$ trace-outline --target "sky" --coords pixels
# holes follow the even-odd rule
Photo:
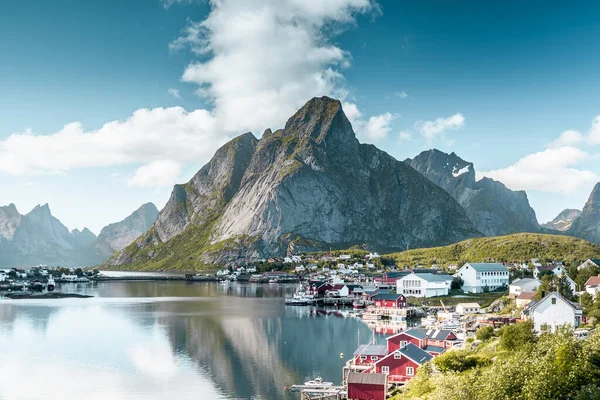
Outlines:
[[[106,224],[120,220],[144,203],[152,200],[160,209],[168,200],[173,184],[187,182],[210,158],[221,144],[247,130],[259,137],[266,128],[282,128],[288,118],[311,97],[326,95],[340,99],[360,141],[374,144],[401,161],[431,147],[454,153],[473,163],[479,177],[488,176],[515,190],[525,190],[540,222],[551,220],[564,208],[582,208],[600,174],[597,160],[600,147],[600,23],[600,3],[580,1],[575,8],[568,1],[508,1],[292,0],[109,0],[80,2],[73,0],[0,0],[0,205],[15,204],[21,213],[48,202],[53,214],[71,229],[87,227],[97,234]]]

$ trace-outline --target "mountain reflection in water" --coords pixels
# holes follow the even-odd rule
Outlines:
[[[221,285],[210,283],[138,281],[63,285],[56,290],[96,295],[91,299],[19,300],[0,299],[0,397],[7,400],[40,398],[53,399],[276,399],[298,398],[283,391],[284,386],[302,382],[320,375],[326,380],[340,383],[342,366],[356,347],[359,335],[365,342],[371,336],[370,330],[358,320],[343,317],[340,313],[318,313],[306,307],[284,307],[283,297],[294,292],[296,286],[245,284]]]

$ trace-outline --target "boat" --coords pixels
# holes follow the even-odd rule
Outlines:
[[[320,377],[318,377],[313,380],[308,380],[310,381],[305,382],[305,386],[333,386],[333,383],[331,382],[324,382],[322,378]]]
[[[32,280],[28,285],[29,289],[37,291],[41,291],[43,290],[45,286],[43,282],[39,280]]]
[[[285,301],[285,305],[296,306],[304,306],[308,305],[308,301],[305,299],[290,298],[286,298]]]
[[[56,285],[54,280],[51,276],[48,280],[47,285],[47,290],[50,291],[54,291]]]
[[[270,284],[276,284],[277,282],[277,280],[275,279],[271,279],[267,282]]]
[[[291,298],[289,297],[285,299],[285,304],[288,305],[299,306],[303,306],[315,304],[316,300],[312,296],[308,296],[304,291],[297,291]]]
[[[364,309],[366,306],[366,302],[363,300],[357,300],[353,301],[353,308],[356,309]]]
[[[435,315],[433,314],[428,314],[427,317],[425,317],[421,318],[421,324],[424,326],[426,326],[434,324],[437,322],[437,319]]]
[[[10,282],[9,290],[14,291],[23,291],[25,288],[25,284],[21,282],[12,282],[11,284]]]
[[[230,280],[228,279],[224,279],[226,280],[222,280],[221,279],[220,284],[224,285],[228,285],[230,284]]]

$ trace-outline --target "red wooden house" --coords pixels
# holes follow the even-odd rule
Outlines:
[[[415,375],[417,370],[422,364],[431,360],[433,356],[424,350],[418,347],[412,343],[408,343],[405,347],[400,348],[390,353],[375,363],[375,373],[387,374],[389,382],[403,383],[409,380]]]
[[[326,283],[322,281],[309,281],[306,287],[306,293],[309,294],[317,296],[324,296],[326,292],[326,291],[334,289],[333,288],[333,287],[330,283]]]
[[[369,373],[362,373],[350,372],[347,379],[348,387],[347,396],[348,400],[385,400],[387,393],[387,376],[383,374]]]
[[[447,349],[452,347],[458,343],[462,343],[462,341],[458,339],[452,331],[441,329],[431,329],[413,328],[389,337],[387,339],[387,343],[388,351],[391,352],[406,346],[407,344],[411,343],[420,348],[433,355],[438,355],[442,353]]]
[[[376,276],[372,279],[376,286],[381,287],[379,286],[388,287],[396,287],[396,281],[401,278],[409,274],[409,271],[390,271],[386,272],[379,276]]]
[[[363,366],[373,365],[377,361],[387,355],[388,351],[387,347],[384,345],[367,344],[365,345],[360,345],[356,350],[353,355],[355,364]]]
[[[401,294],[379,293],[372,297],[375,307],[390,308],[402,308],[406,307],[407,301],[405,296]]]

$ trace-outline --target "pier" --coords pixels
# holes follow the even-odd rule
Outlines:
[[[347,394],[343,386],[319,385],[293,385],[288,390],[293,393],[300,393],[300,400],[339,400],[347,398]]]

